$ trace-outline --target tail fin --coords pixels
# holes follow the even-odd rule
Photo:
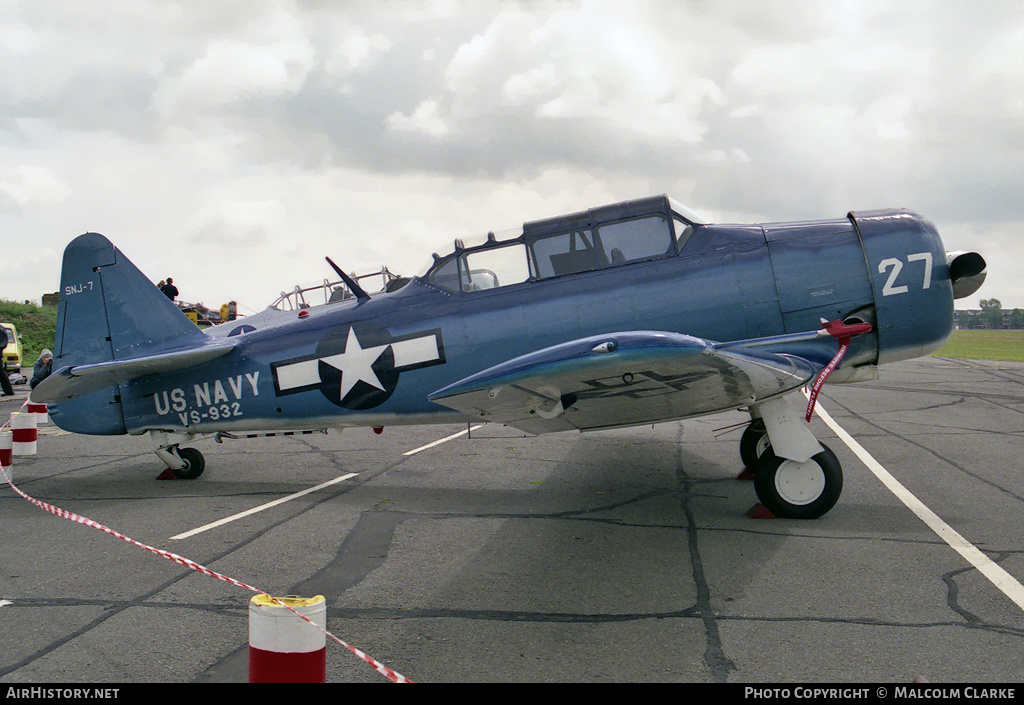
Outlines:
[[[204,340],[204,335],[182,312],[105,237],[96,233],[86,233],[73,240],[65,250],[63,263],[54,355],[54,368],[131,358]]]
[[[139,357],[146,361],[156,356],[162,360],[170,352],[208,343],[207,337],[115,247],[102,234],[86,233],[73,240],[65,249],[54,348],[54,373],[33,390],[33,399],[60,402],[50,412],[52,421],[61,428],[78,433],[111,435],[126,434],[119,383],[127,374],[115,368],[128,367],[130,372],[140,365]],[[92,378],[75,378],[74,369],[89,370]]]

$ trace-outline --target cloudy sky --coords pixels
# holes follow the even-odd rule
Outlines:
[[[948,249],[977,249],[989,259],[989,283],[960,307],[995,296],[1007,307],[1024,307],[1024,4],[1019,0],[710,0],[616,1],[182,0],[0,0],[0,299],[33,300],[58,288],[62,249],[75,235],[90,230],[105,234],[154,280],[173,275],[183,299],[215,306],[236,298],[245,312],[262,309],[284,289],[332,276],[325,254],[350,271],[417,272],[452,240],[609,202],[665,192],[712,220],[755,222],[843,216],[850,210],[908,206],[936,223]]]

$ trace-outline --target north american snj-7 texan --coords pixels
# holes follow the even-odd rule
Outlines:
[[[835,454],[811,434],[809,404],[788,399],[810,384],[812,401],[821,383],[876,379],[878,366],[929,354],[942,345],[952,331],[953,300],[975,292],[985,277],[985,260],[975,252],[947,253],[932,223],[905,209],[849,213],[845,218],[782,224],[736,225],[708,223],[667,196],[655,196],[532,222],[468,245],[457,239],[453,251],[435,258],[426,272],[391,290],[369,295],[339,268],[354,297],[288,313],[262,329],[236,320],[203,333],[102,235],[87,232],[70,242],[64,254],[55,345],[55,372],[32,391],[32,401],[47,403],[55,425],[82,434],[151,434],[157,454],[179,478],[197,478],[205,465],[201,452],[180,446],[201,434],[479,421],[506,424],[531,434],[636,426],[742,409],[752,418],[740,441],[741,458],[753,474],[757,498],[778,517],[817,518],[833,507],[842,490],[842,470]]]

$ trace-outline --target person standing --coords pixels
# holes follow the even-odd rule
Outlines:
[[[6,364],[0,361],[0,388],[2,388],[2,393],[0,396],[12,396],[14,393],[6,369]],[[0,353],[5,349],[8,342],[8,335],[6,329],[0,326]]]
[[[168,277],[163,287],[161,287],[161,291],[173,302],[178,294],[179,294],[178,289],[174,286],[172,277]]]

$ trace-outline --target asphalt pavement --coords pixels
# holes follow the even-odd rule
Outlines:
[[[740,480],[739,442],[743,412],[623,430],[530,437],[501,426],[417,426],[235,441],[198,440],[208,468],[197,481],[158,480],[163,468],[144,437],[85,437],[42,426],[36,455],[14,459],[14,484],[31,496],[272,595],[325,596],[328,632],[414,682],[910,683],[917,677],[934,682],[1014,683],[1024,681],[1024,608],[1018,602],[1024,576],[1021,457],[1024,364],[928,358],[887,366],[877,382],[826,386],[818,403],[860,447],[861,457],[819,416],[811,427],[844,463],[845,489],[835,509],[816,521],[750,518],[756,499],[751,481]],[[43,511],[3,485],[0,504],[0,683],[239,683],[248,678],[248,589],[188,568],[105,532]],[[327,641],[328,682],[387,682],[381,674],[342,645]],[[0,401],[0,415],[16,410],[26,391]]]

